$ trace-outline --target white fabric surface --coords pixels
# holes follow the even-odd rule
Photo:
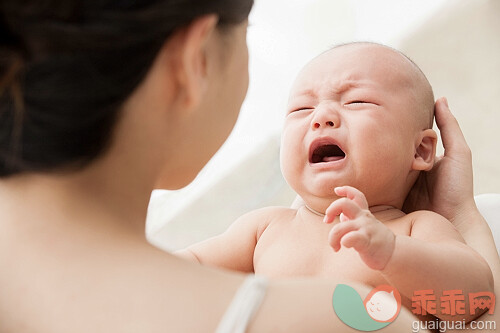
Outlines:
[[[500,253],[500,194],[493,194],[483,194],[475,196],[476,203],[481,213],[488,223],[492,231],[493,236],[498,250]]]
[[[266,293],[268,284],[268,280],[264,277],[252,274],[248,276],[235,295],[231,303],[219,324],[216,333],[244,333],[253,316],[259,308]]]

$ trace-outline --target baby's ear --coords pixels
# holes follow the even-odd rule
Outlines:
[[[432,169],[434,162],[436,150],[437,139],[437,135],[435,131],[431,129],[427,129],[422,131],[417,139],[416,143],[415,152],[412,168],[414,170],[428,171]]]

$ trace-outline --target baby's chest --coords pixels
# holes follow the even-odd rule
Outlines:
[[[358,254],[353,249],[341,249],[338,253],[334,253],[333,249],[329,248],[308,248],[300,246],[300,244],[288,243],[288,245],[282,244],[274,244],[260,254],[255,256],[254,263],[255,273],[277,278],[289,277],[314,276],[334,277],[338,278],[361,281],[368,283],[373,280],[377,280],[380,275],[375,271],[368,268],[360,259]]]
[[[263,234],[256,247],[254,258],[254,265],[255,273],[277,278],[307,276],[315,276],[332,277],[356,281],[375,286],[386,282],[379,272],[367,267],[354,249],[344,248],[335,253],[328,243],[328,230],[304,230],[291,228],[287,230],[275,230],[267,235]]]
[[[333,225],[328,225],[318,221],[305,221],[297,218],[292,221],[282,221],[281,223],[271,224],[259,238],[254,255],[254,269],[257,274],[261,274],[271,277],[286,277],[315,276],[332,277],[362,282],[369,285],[376,286],[387,282],[378,271],[369,268],[361,259],[358,253],[354,249],[342,247],[337,253],[331,248],[328,242],[328,235]],[[396,219],[384,223],[395,235],[409,235],[411,227],[411,221],[405,217]]]

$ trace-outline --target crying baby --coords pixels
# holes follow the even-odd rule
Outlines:
[[[414,291],[428,289],[440,296],[444,290],[460,289],[463,293],[492,290],[492,273],[485,260],[469,247],[449,221],[434,212],[421,211],[405,214],[401,210],[406,197],[420,173],[431,169],[434,163],[437,135],[432,129],[434,102],[432,88],[421,70],[403,54],[386,46],[370,43],[352,43],[336,47],[316,57],[301,70],[291,90],[281,143],[281,168],[286,181],[305,203],[301,208],[269,207],[250,212],[238,219],[222,234],[177,252],[181,256],[205,264],[277,278],[304,276],[334,277],[344,281],[356,281],[370,286],[391,285],[400,292],[402,306],[411,309],[411,299]],[[364,304],[374,320],[383,321],[395,314],[390,292],[379,291]],[[437,311],[436,316],[443,320],[472,320],[482,313],[453,316]],[[384,302],[386,306],[377,310],[377,304]]]

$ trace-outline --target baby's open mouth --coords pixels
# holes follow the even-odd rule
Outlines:
[[[331,140],[328,140],[321,139],[316,141],[311,145],[309,161],[311,163],[319,163],[337,161],[345,158],[345,154],[343,150],[339,146],[332,142],[327,142]]]

